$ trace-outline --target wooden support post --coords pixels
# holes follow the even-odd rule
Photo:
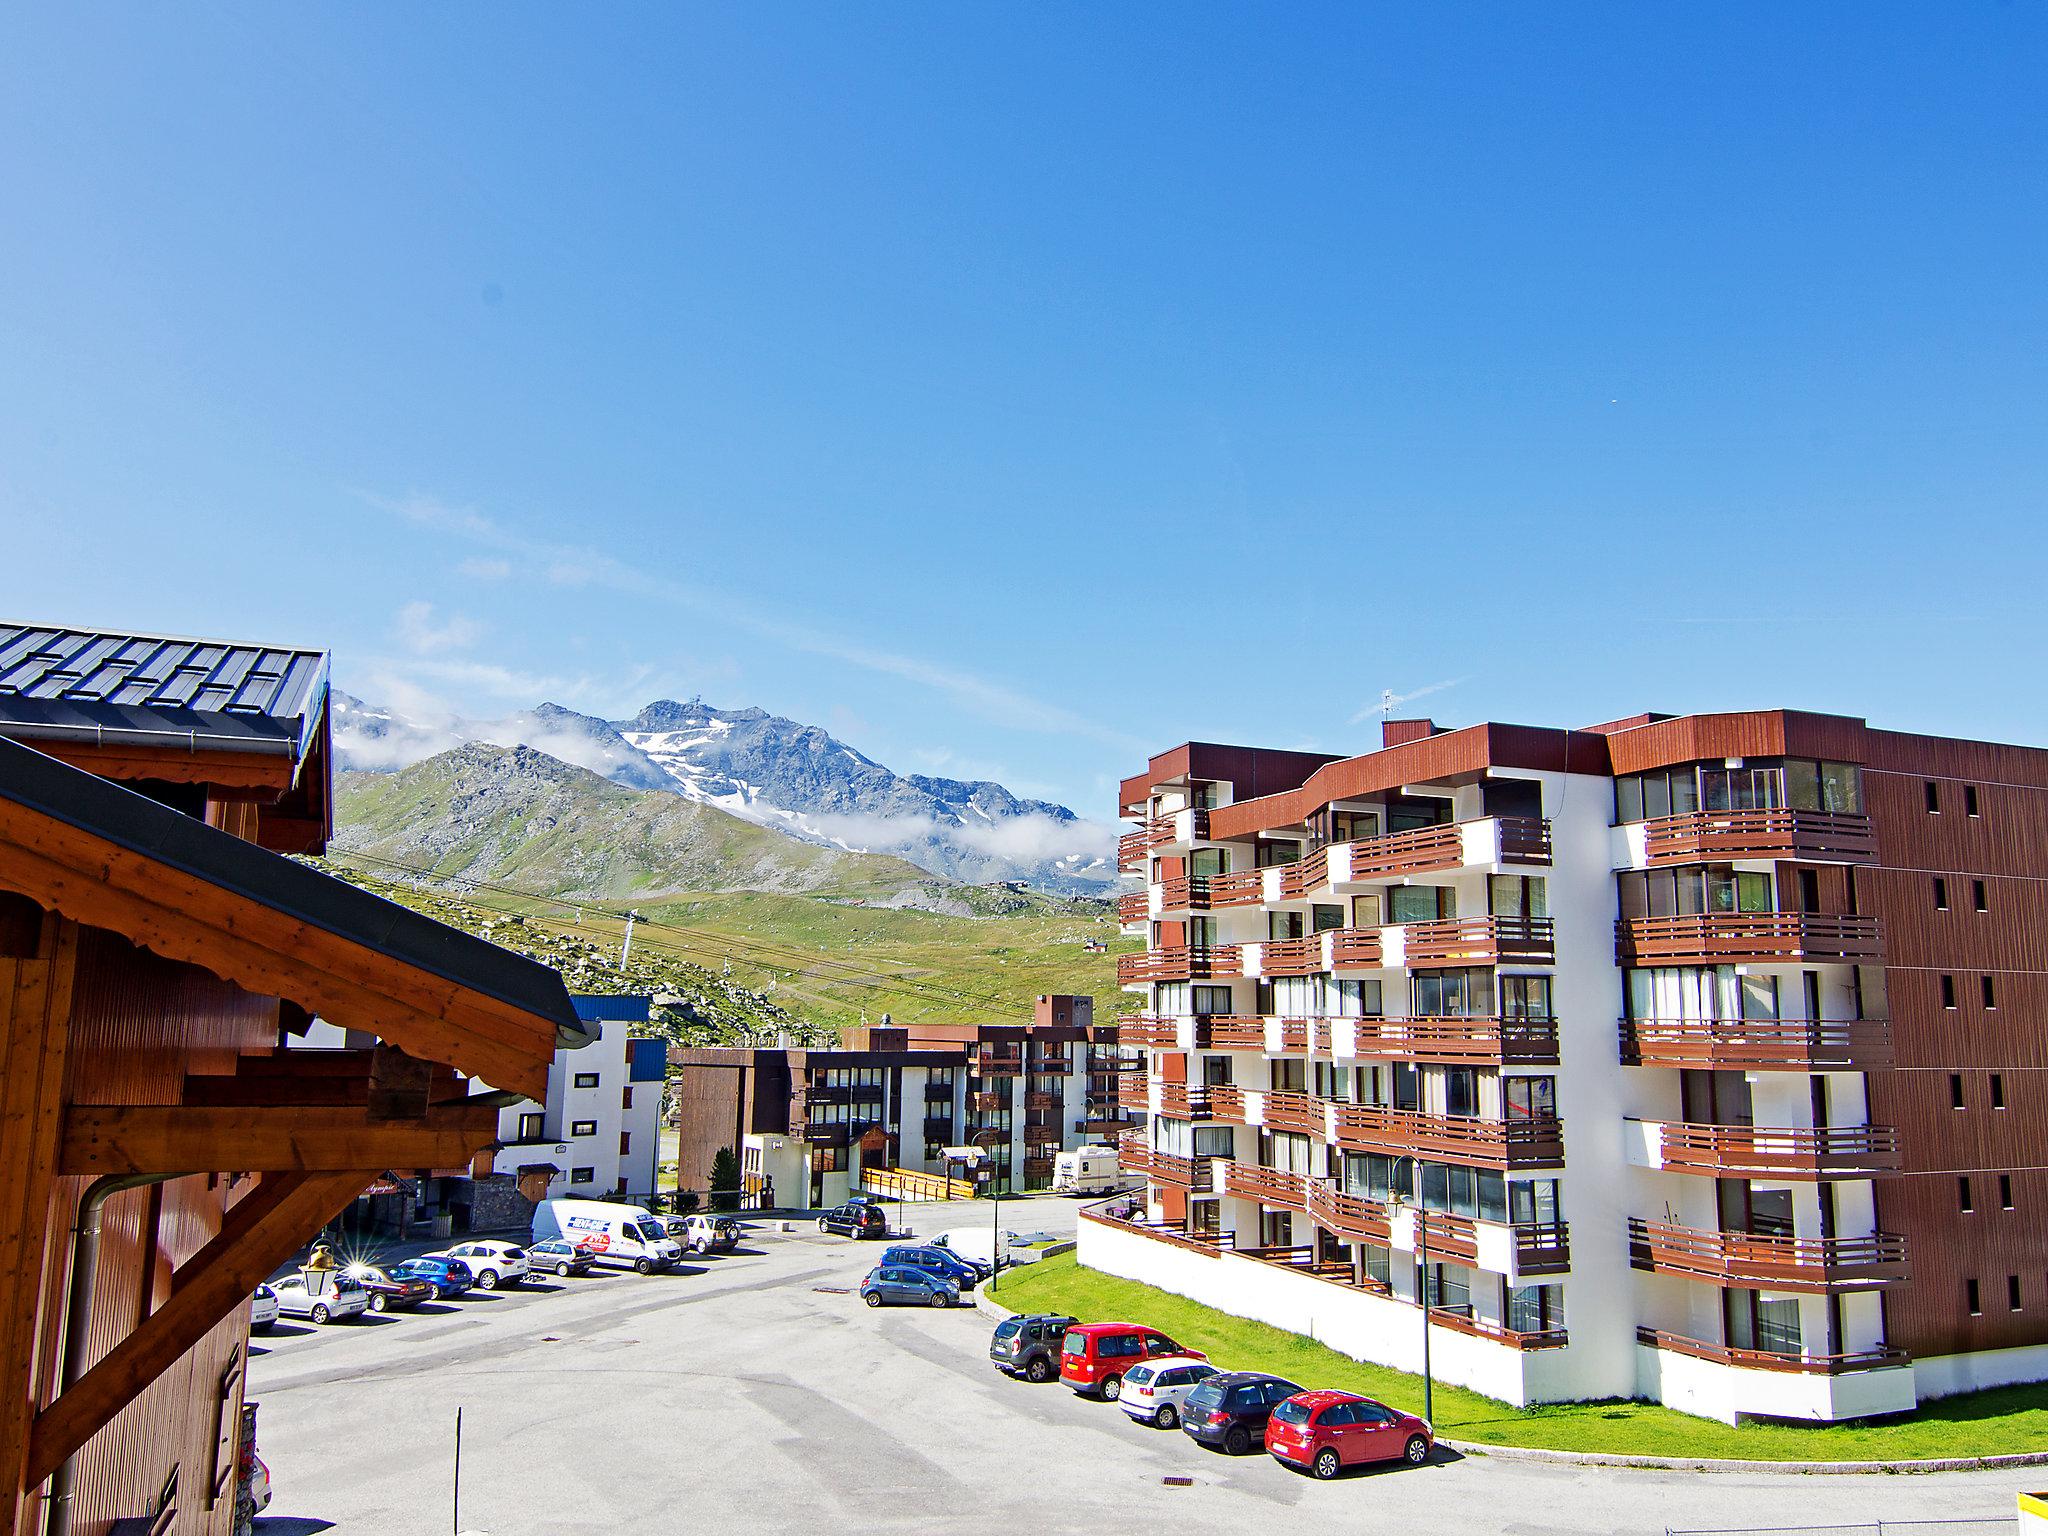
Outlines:
[[[359,1172],[269,1175],[227,1214],[220,1233],[173,1274],[171,1297],[33,1420],[23,1486],[37,1487],[248,1297],[257,1285],[360,1191],[373,1174]]]
[[[26,1492],[36,1484],[26,1473],[36,1381],[37,1296],[42,1292],[52,1181],[55,1167],[78,940],[77,926],[46,913],[39,922],[32,954],[0,960],[0,1167],[9,1171],[0,1188],[0,1294],[9,1300],[0,1320],[0,1532],[10,1536],[20,1528]]]

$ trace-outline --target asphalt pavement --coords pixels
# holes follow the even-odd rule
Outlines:
[[[988,1321],[973,1310],[866,1309],[853,1293],[880,1246],[752,1221],[739,1253],[694,1259],[669,1276],[608,1272],[322,1328],[290,1320],[252,1349],[249,1396],[260,1402],[259,1449],[272,1471],[275,1502],[257,1528],[267,1536],[445,1536],[453,1525],[455,1418],[462,1411],[460,1530],[506,1536],[631,1532],[1091,1532],[1169,1528],[1179,1536],[1245,1536],[1283,1520],[1337,1530],[1455,1531],[1527,1536],[2010,1516],[2030,1471],[1839,1477],[1676,1473],[1551,1465],[1474,1457],[1313,1482],[1260,1455],[1226,1459],[1061,1388],[1008,1381],[987,1363]],[[1074,1229],[1074,1202],[1042,1199],[1004,1204],[1004,1227],[1058,1234]],[[920,1236],[990,1219],[989,1206],[901,1208]]]

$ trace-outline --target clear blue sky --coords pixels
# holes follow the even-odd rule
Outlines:
[[[1862,713],[1877,723],[2048,743],[2039,665],[2048,425],[2048,10],[2035,5],[1674,7],[160,6],[43,4],[9,13],[0,57],[0,614],[326,644],[355,692],[488,714],[549,698],[606,715],[689,692],[821,722],[901,770],[991,774],[1107,817],[1113,777],[1188,736],[1351,751],[1373,744],[1383,688],[1444,719],[1583,723],[1629,712],[1780,704]]]

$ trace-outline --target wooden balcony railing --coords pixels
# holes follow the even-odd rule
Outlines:
[[[1440,824],[1347,843],[1349,880],[1357,881],[1460,868],[1464,861],[1464,835],[1458,824]]]
[[[1258,972],[1263,977],[1287,977],[1311,975],[1324,970],[1323,949],[1323,936],[1319,933],[1299,938],[1267,941],[1258,946]]]
[[[1209,881],[1207,877],[1195,876],[1181,876],[1161,882],[1161,911],[1171,913],[1210,910]]]
[[[1557,1221],[1516,1223],[1514,1227],[1518,1271],[1525,1276],[1567,1272],[1571,1266],[1568,1223]]]
[[[1142,1133],[1130,1133],[1119,1138],[1118,1145],[1120,1166],[1126,1173],[1141,1174],[1156,1183],[1172,1185],[1191,1191],[1207,1191],[1210,1187],[1209,1160],[1184,1157],[1158,1151],[1147,1144]]]
[[[1266,1039],[1264,1018],[1256,1015],[1206,1015],[1197,1020],[1197,1046],[1223,1048],[1263,1049]]]
[[[1758,961],[1864,962],[1883,958],[1881,923],[1873,916],[1774,912],[1722,913],[1623,919],[1617,923],[1617,954],[1622,963],[1686,962],[1712,964]]]
[[[1430,1312],[1430,1323],[1461,1333],[1504,1345],[1517,1350],[1527,1351],[1565,1347],[1569,1342],[1568,1330],[1559,1328],[1535,1332],[1522,1332],[1509,1328],[1506,1324],[1473,1316],[1469,1308],[1433,1307]]]
[[[1002,1092],[978,1092],[968,1095],[968,1105],[971,1110],[980,1113],[996,1112],[1010,1107],[1010,1095]]]
[[[1208,898],[1211,909],[1259,905],[1263,902],[1265,870],[1261,868],[1251,868],[1208,877]]]
[[[1382,935],[1378,928],[1346,928],[1333,931],[1331,938],[1331,965],[1333,970],[1378,968],[1383,964]]]
[[[1024,1097],[1024,1106],[1027,1112],[1034,1111],[1045,1112],[1057,1108],[1060,1096],[1046,1092],[1027,1092]]]
[[[1305,1210],[1307,1181],[1304,1175],[1231,1160],[1226,1166],[1224,1192],[1235,1197],[1253,1200],[1266,1206],[1296,1210]]]
[[[1337,1143],[1346,1148],[1451,1159],[1496,1168],[1556,1166],[1564,1159],[1561,1122],[1557,1118],[1497,1119],[1441,1115],[1337,1102],[1333,1105]]]
[[[1213,1257],[1234,1247],[1234,1234],[1227,1232],[1206,1233],[1188,1230],[1185,1226],[1171,1223],[1156,1223],[1141,1219],[1130,1202],[1120,1197],[1096,1206],[1083,1208],[1079,1214],[1081,1220],[1093,1222],[1139,1234],[1167,1244]]]
[[[1329,885],[1330,850],[1326,847],[1296,861],[1279,866],[1279,893],[1282,900],[1298,900]]]
[[[1118,1044],[1154,1048],[1176,1048],[1178,1040],[1176,1021],[1170,1017],[1142,1015],[1127,1015],[1117,1018]],[[1143,1070],[1142,1065],[1136,1065],[1132,1070]]]
[[[1647,1327],[1637,1327],[1637,1337],[1639,1344],[1739,1368],[1808,1374],[1841,1374],[1908,1365],[1912,1357],[1902,1350],[1880,1348],[1838,1355],[1813,1355],[1734,1348]]]
[[[1662,1162],[1667,1169],[1716,1177],[1816,1180],[1877,1177],[1900,1168],[1900,1154],[1895,1130],[1886,1126],[1769,1127],[1665,1122],[1661,1128]]]
[[[1354,1054],[1362,1057],[1456,1064],[1554,1064],[1560,1059],[1556,1021],[1464,1017],[1421,1017],[1408,1019],[1369,1018],[1316,1020],[1317,1051],[1332,1052],[1337,1031],[1350,1024]]]
[[[1161,1082],[1158,1087],[1160,1113],[1184,1119],[1207,1119],[1210,1114],[1209,1090],[1199,1085],[1190,1085],[1185,1083]]]
[[[1791,860],[1806,863],[1868,864],[1877,858],[1876,842],[1870,818],[1856,814],[1778,808],[1728,811],[1698,811],[1648,820],[1645,824],[1646,862],[1651,865],[1739,859]]]
[[[969,1058],[970,1073],[979,1076],[1012,1076],[1021,1074],[1024,1068],[1024,1057],[1020,1049],[1015,1051],[981,1050]]]
[[[1475,918],[1428,921],[1404,925],[1404,962],[1409,966],[1438,966],[1551,963],[1555,960],[1554,928],[1550,918],[1487,916]]]
[[[1628,1229],[1631,1263],[1635,1268],[1691,1277],[1723,1286],[1817,1292],[1869,1289],[1902,1281],[1908,1277],[1905,1239],[1886,1233],[1855,1237],[1821,1238],[1774,1237],[1629,1220]]]
[[[1152,849],[1175,841],[1177,816],[1184,813],[1170,813],[1143,822],[1133,831],[1119,838],[1117,850],[1119,870],[1130,870],[1138,868]],[[1208,811],[1201,809],[1192,811],[1192,839],[1197,841],[1207,840]]]
[[[1121,894],[1116,901],[1120,924],[1127,925],[1146,921],[1149,917],[1149,892],[1141,891]]]
[[[1387,1208],[1379,1201],[1346,1193],[1328,1179],[1312,1179],[1307,1182],[1305,1209],[1310,1218],[1346,1242],[1369,1242],[1385,1244],[1391,1239]]]
[[[1551,824],[1548,819],[1503,816],[1498,819],[1500,835],[1500,856],[1503,863],[1546,865],[1552,862],[1553,854]]]
[[[1301,1133],[1321,1137],[1326,1134],[1327,1122],[1323,1108],[1324,1101],[1303,1093],[1267,1091],[1262,1094],[1263,1124],[1270,1130]]]
[[[1872,1071],[1892,1066],[1894,1057],[1888,1020],[1807,1021],[1780,1020],[1625,1019],[1619,1021],[1621,1061],[1626,1065],[1705,1070]]]
[[[1135,985],[1161,981],[1198,980],[1242,975],[1240,952],[1235,944],[1211,947],[1174,947],[1154,949],[1140,954],[1119,956],[1118,977],[1120,985]]]

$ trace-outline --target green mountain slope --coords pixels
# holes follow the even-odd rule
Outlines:
[[[330,853],[511,886],[542,896],[633,900],[676,893],[743,890],[832,895],[915,905],[941,903],[952,884],[893,857],[853,853],[801,841],[673,794],[630,789],[526,747],[505,748],[472,743],[392,774],[348,773],[336,778],[337,826]]]

